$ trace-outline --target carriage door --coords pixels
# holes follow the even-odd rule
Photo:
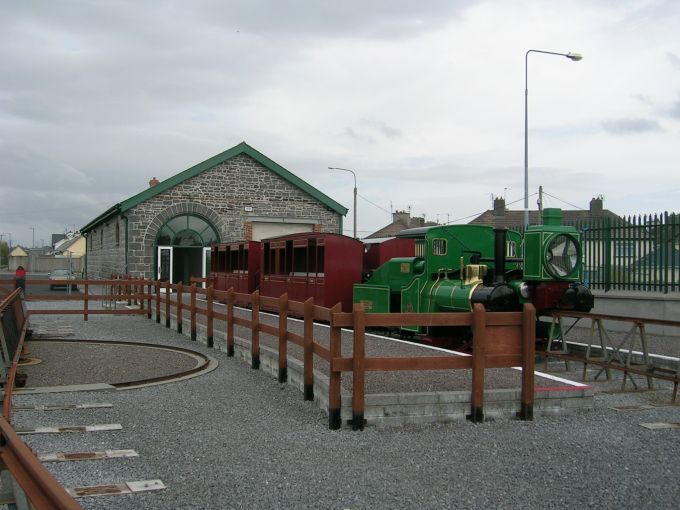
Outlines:
[[[172,283],[173,252],[173,248],[170,246],[158,246],[157,253],[158,266],[157,267],[157,278],[159,281]]]
[[[203,247],[202,268],[202,278],[209,278],[211,271],[211,247]],[[206,282],[202,282],[202,287],[205,288],[208,286]]]

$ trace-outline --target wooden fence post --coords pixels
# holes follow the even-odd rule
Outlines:
[[[190,289],[190,308],[191,326],[191,340],[196,342],[197,335],[196,312],[196,282],[192,282]]]
[[[473,309],[473,339],[472,382],[471,411],[467,418],[474,423],[480,423],[484,421],[483,405],[484,401],[484,377],[486,330],[486,313],[483,305],[476,303]]]
[[[176,316],[176,324],[177,332],[181,334],[182,333],[183,307],[183,284],[180,280],[177,285],[177,293]]]
[[[171,291],[171,287],[169,281],[165,281],[165,286],[166,290],[165,295],[165,322],[166,328],[170,328],[170,305]]]
[[[259,310],[260,306],[259,297],[259,291],[255,291],[252,295],[251,322],[251,367],[254,369],[259,369],[260,363],[259,327]]]
[[[127,296],[127,302],[128,306],[132,306],[132,300],[130,296],[131,292],[130,278],[132,278],[128,275],[125,275],[126,284],[125,289],[125,293]]]
[[[524,305],[522,324],[522,377],[521,400],[521,407],[518,416],[521,420],[533,420],[534,388],[535,354],[535,336],[536,324],[535,309],[533,305],[529,303]]]
[[[156,323],[160,323],[161,318],[160,301],[160,296],[161,282],[157,280],[155,282],[156,304]]]
[[[330,343],[330,356],[331,358],[329,376],[330,376],[329,385],[328,408],[329,418],[329,429],[334,430],[340,429],[342,424],[341,415],[341,371],[335,369],[333,365],[333,359],[342,357],[342,343],[341,338],[342,332],[340,327],[334,325],[334,314],[341,312],[341,306],[339,302],[331,310],[330,333],[329,339]]]
[[[278,383],[284,383],[287,381],[287,342],[288,298],[288,294],[285,293],[279,297],[279,317],[278,356]]]
[[[84,295],[83,299],[84,313],[84,321],[88,321],[89,299],[89,285],[86,283],[84,286]]]
[[[214,309],[214,289],[211,284],[207,289],[207,320],[206,343],[207,347],[212,348],[214,347],[214,333],[213,329]]]
[[[314,335],[314,299],[311,297],[304,302],[304,326],[303,349],[303,375],[304,401],[314,401],[313,371],[314,363],[313,347]]]
[[[353,349],[353,364],[352,405],[353,409],[352,426],[352,430],[363,430],[364,426],[364,411],[365,359],[365,321],[363,305],[355,303],[353,313],[353,324],[354,328]]]
[[[227,357],[234,357],[234,301],[235,297],[233,288],[230,288],[227,292],[227,351]]]
[[[151,319],[152,317],[152,281],[148,280],[146,285],[147,291],[146,295],[147,305],[147,319]]]

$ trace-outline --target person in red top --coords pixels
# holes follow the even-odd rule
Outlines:
[[[20,288],[25,291],[26,272],[22,265],[18,266],[15,272],[15,288]]]

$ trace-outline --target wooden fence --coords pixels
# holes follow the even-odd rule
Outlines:
[[[3,366],[9,359],[10,367],[7,376],[3,383],[3,410],[0,419],[0,471],[9,470],[12,478],[16,481],[16,485],[12,484],[13,501],[9,502],[12,508],[33,508],[39,510],[76,510],[81,508],[40,462],[31,450],[20,438],[10,424],[12,395],[19,360],[25,339],[30,335],[29,322],[21,297],[21,291],[17,289],[0,300],[0,342],[2,346]],[[26,498],[31,502],[27,504]]]
[[[251,294],[200,288],[194,283],[187,285],[139,279],[117,277],[111,280],[75,280],[84,293],[58,297],[29,295],[29,300],[83,300],[83,310],[31,310],[31,314],[82,314],[85,321],[92,314],[144,314],[160,323],[163,314],[166,327],[171,328],[171,314],[175,314],[174,328],[181,333],[185,326],[184,312],[188,311],[191,340],[196,340],[198,316],[205,322],[207,347],[215,347],[215,320],[224,321],[225,327],[227,356],[234,356],[235,341],[234,326],[241,326],[250,329],[250,356],[252,369],[260,368],[260,334],[268,334],[278,339],[278,381],[287,381],[288,342],[303,348],[303,392],[305,400],[314,400],[314,355],[324,360],[329,364],[329,428],[341,428],[341,373],[352,373],[352,429],[359,430],[364,428],[365,374],[372,371],[401,371],[471,369],[472,385],[471,408],[468,418],[474,422],[484,421],[484,369],[521,366],[523,370],[521,400],[518,418],[533,420],[535,349],[535,310],[531,304],[524,305],[524,312],[488,313],[479,303],[469,313],[444,313],[366,314],[361,305],[355,305],[353,312],[342,312],[339,304],[331,309],[315,305],[312,298],[304,302],[290,301],[286,294],[278,298],[261,296],[257,291]],[[367,327],[396,327],[407,326],[456,326],[471,327],[473,331],[473,356],[436,355],[417,357],[367,357],[365,348]],[[317,320],[331,326],[328,346],[314,339],[314,324]],[[91,309],[87,304],[94,299],[112,302],[124,302],[138,307],[126,308]],[[351,355],[342,353],[342,328],[353,328],[353,346]],[[288,330],[289,316],[303,318],[303,334]],[[260,321],[260,311],[278,313],[278,324],[274,326]],[[108,293],[94,295],[88,292],[91,285],[108,286]],[[241,317],[233,312],[237,306],[250,309],[249,317]],[[216,302],[225,303],[224,311],[217,311]],[[31,279],[27,284],[40,283]]]

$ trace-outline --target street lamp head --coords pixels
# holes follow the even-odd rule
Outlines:
[[[569,52],[571,53],[566,54],[566,57],[573,61],[578,61],[582,60],[583,56],[579,53],[575,53]]]

